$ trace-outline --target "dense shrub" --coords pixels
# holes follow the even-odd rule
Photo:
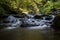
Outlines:
[[[52,12],[52,9],[56,9],[56,10],[60,9],[60,0],[0,0],[0,4],[4,4],[10,7],[12,11],[15,11],[19,13],[27,13],[25,14],[30,13],[32,14],[39,13],[47,14]],[[3,9],[4,8],[1,9],[1,5],[0,8],[2,11]],[[0,11],[0,13],[1,13],[1,12]],[[5,13],[5,12],[4,11],[4,13]]]

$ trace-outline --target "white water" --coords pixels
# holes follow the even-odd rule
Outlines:
[[[45,20],[45,18],[44,16],[42,20],[40,19],[36,19],[28,18],[30,19],[27,18],[23,19],[23,21],[25,23],[22,23],[22,21],[19,21],[22,19],[16,18],[14,16],[10,15],[6,20],[10,22],[6,24],[5,25],[9,26],[4,29],[13,29],[19,27],[20,27],[21,24],[24,24],[25,26],[25,24],[32,25],[39,25],[37,26],[33,26],[29,27],[29,26],[26,28],[33,29],[43,29],[47,27],[50,27],[51,23],[49,22],[52,22],[55,17],[54,15],[51,15],[52,19],[50,20]],[[27,26],[28,25],[26,25],[26,26]]]

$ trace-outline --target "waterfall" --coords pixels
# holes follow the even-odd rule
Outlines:
[[[14,29],[14,28],[20,27],[20,26],[22,23],[19,19],[11,15],[6,18],[4,21],[6,22],[1,23],[4,26],[5,25],[6,26],[5,29]],[[7,23],[6,23],[7,22]]]
[[[33,29],[37,28],[41,28],[42,29],[46,27],[50,27],[50,24],[51,26],[53,19],[54,21],[55,16],[54,15],[50,15],[48,19],[46,16],[44,17],[41,18],[43,19],[38,19],[30,18],[24,17],[26,18],[17,18],[12,15],[11,15],[6,18],[6,22],[8,21],[8,23],[4,23],[1,24],[8,26],[5,28],[7,29],[11,29],[19,27],[21,27],[22,24],[24,27],[34,28]],[[48,20],[45,19],[47,18]],[[28,16],[29,16],[29,15],[28,14]],[[31,16],[31,15],[30,14],[30,16]],[[40,14],[40,16],[41,16],[41,15]]]

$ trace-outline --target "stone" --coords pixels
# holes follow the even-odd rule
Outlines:
[[[47,20],[51,20],[53,18],[50,16],[48,16],[44,19]]]
[[[34,18],[37,19],[41,19],[43,17],[40,15],[35,15]]]
[[[22,27],[28,27],[35,26],[39,26],[40,24],[41,23],[34,19],[29,18],[31,19],[28,19],[24,20],[21,26]]]
[[[53,21],[53,23],[51,27],[56,31],[60,31],[60,15],[57,15]]]

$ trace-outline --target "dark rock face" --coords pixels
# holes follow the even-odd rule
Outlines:
[[[60,15],[57,15],[53,21],[52,28],[56,30],[54,31],[60,31]]]
[[[40,15],[35,15],[34,18],[37,19],[41,19],[43,17]]]
[[[57,15],[60,14],[60,9],[56,10],[57,9],[52,9],[52,13],[53,15]]]
[[[26,14],[21,14],[23,13],[19,14],[13,15],[14,17],[19,18],[25,18],[26,16]]]
[[[51,20],[53,18],[50,16],[46,16],[45,20]]]
[[[5,19],[9,16],[6,16],[0,15],[0,22],[1,24],[4,20],[5,23]]]

